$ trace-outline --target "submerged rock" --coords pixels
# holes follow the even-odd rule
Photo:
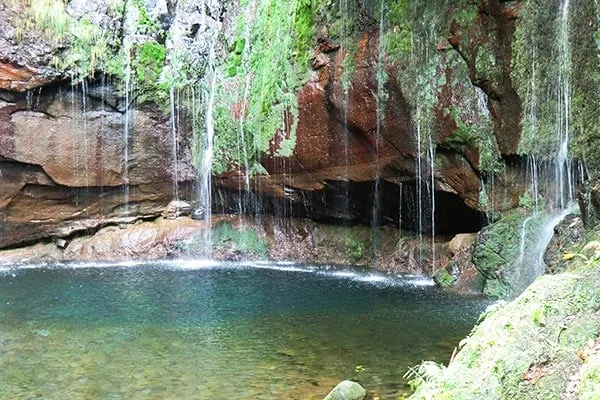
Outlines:
[[[355,382],[346,380],[339,383],[323,400],[362,400],[366,395],[366,390],[359,384]]]

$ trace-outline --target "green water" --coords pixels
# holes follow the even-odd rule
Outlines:
[[[0,273],[0,399],[320,399],[341,379],[355,379],[382,399],[396,399],[408,389],[402,377],[407,368],[426,358],[446,363],[457,341],[469,332],[479,314],[487,304],[481,299],[458,297],[426,285],[416,277],[392,278],[349,271],[335,271],[306,267],[273,268],[267,265],[217,265],[189,263],[151,266],[53,267],[11,270]]]

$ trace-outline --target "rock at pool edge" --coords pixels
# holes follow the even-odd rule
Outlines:
[[[363,400],[366,395],[366,390],[359,384],[355,382],[346,380],[339,383],[323,400]]]

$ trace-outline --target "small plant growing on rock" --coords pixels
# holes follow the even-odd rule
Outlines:
[[[265,258],[268,253],[268,246],[266,242],[258,236],[255,230],[245,227],[235,227],[229,223],[222,223],[212,231],[212,236],[213,246],[218,249],[223,249],[228,247],[246,254],[252,254],[261,258]]]
[[[362,259],[364,255],[365,247],[363,243],[358,240],[354,238],[347,238],[345,243],[346,247],[346,254],[352,261],[357,262]]]
[[[441,287],[451,287],[455,282],[455,278],[448,272],[446,268],[440,268],[433,274],[433,278],[436,284]]]

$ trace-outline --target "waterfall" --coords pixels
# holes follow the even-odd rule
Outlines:
[[[376,120],[375,143],[375,152],[376,156],[374,161],[375,165],[375,184],[373,196],[373,201],[371,223],[372,232],[371,233],[374,259],[377,254],[379,243],[379,228],[381,221],[380,217],[381,201],[380,174],[381,176],[379,161],[381,141],[381,128],[383,115],[382,104],[382,100],[384,93],[384,49],[383,42],[380,37],[378,45],[378,52],[376,74],[377,87],[376,90]],[[385,4],[384,0],[380,0],[379,27],[379,32],[384,32]]]
[[[419,259],[424,261],[423,246],[425,232],[429,232],[431,241],[430,257],[431,271],[435,270],[435,161],[436,131],[433,122],[435,118],[434,106],[440,85],[437,74],[437,69],[440,61],[439,55],[431,49],[435,49],[440,11],[437,4],[433,4],[432,8],[427,10],[426,14],[427,18],[419,19],[411,36],[411,63],[416,75],[416,81],[411,83],[414,87],[414,111],[416,150],[416,179],[417,225],[419,245]],[[418,14],[418,9],[414,10]]]
[[[81,97],[82,105],[83,132],[84,142],[84,158],[85,156],[84,165],[85,186],[84,191],[84,208],[86,217],[89,218],[89,197],[90,192],[89,189],[91,185],[89,173],[89,169],[90,165],[89,160],[88,135],[87,112],[87,84],[86,80],[82,80],[81,85],[81,89],[82,93]]]
[[[540,208],[539,199],[540,197],[538,163],[535,155],[529,155],[528,158],[527,171],[529,175],[530,185],[529,191],[531,192],[533,209],[537,210]]]
[[[340,15],[342,16],[341,33],[344,43],[344,47],[346,51],[344,62],[344,68],[342,82],[342,97],[343,119],[343,129],[342,136],[344,152],[345,180],[343,183],[344,187],[342,195],[343,197],[342,214],[348,222],[350,219],[349,189],[350,182],[348,178],[349,170],[348,166],[349,162],[349,149],[350,133],[348,128],[349,110],[349,98],[350,82],[351,78],[349,65],[353,60],[348,58],[352,56],[349,50],[350,48],[349,42],[353,39],[349,35],[346,24],[349,19],[349,13],[347,0],[340,0]]]
[[[556,131],[558,146],[555,161],[555,175],[557,183],[557,191],[556,195],[557,205],[563,210],[573,199],[572,164],[569,155],[568,149],[570,136],[571,122],[571,77],[572,61],[571,48],[569,34],[569,4],[570,0],[563,0],[560,17],[560,25],[557,40],[559,47],[558,59],[559,71],[557,86],[557,118]]]
[[[430,188],[431,210],[431,246],[432,268],[432,274],[436,269],[436,260],[435,237],[436,232],[435,229],[435,147],[433,143],[431,135],[429,137],[429,153],[428,151],[429,158],[430,172],[429,170],[430,178]]]
[[[399,203],[398,210],[398,225],[400,235],[402,232],[402,206],[403,188],[403,184],[401,181],[398,186],[399,186],[399,194],[398,199],[399,197],[398,205]]]
[[[531,74],[530,103],[528,114],[531,133],[532,141],[536,141],[537,129],[537,110],[538,106],[537,89],[537,49],[534,45],[532,49]],[[535,153],[528,157],[528,170],[530,174],[530,191],[533,198],[534,208],[537,210],[539,206],[539,190],[538,167]]]
[[[170,118],[171,126],[170,124],[172,146],[173,190],[173,194],[174,200],[179,200],[178,179],[179,181],[178,172],[178,130],[177,128],[178,124],[176,112],[175,89],[173,85],[169,89],[170,111]]]
[[[519,255],[517,262],[518,264],[523,262],[525,253],[526,237],[526,229],[527,225],[531,219],[533,217],[529,216],[524,220],[522,225],[520,238]]]
[[[514,272],[508,279],[508,283],[510,290],[509,296],[515,297],[521,293],[538,277],[544,274],[546,266],[544,259],[545,252],[554,234],[555,227],[568,215],[574,212],[577,207],[575,203],[571,203],[558,213],[551,215],[540,212],[525,219],[522,225],[519,252],[519,256],[515,261],[513,266]]]
[[[240,168],[243,172],[244,176],[242,188],[241,182],[238,187],[238,210],[240,217],[244,214],[245,210],[248,206],[244,204],[243,197],[243,192],[250,193],[250,169],[246,138],[245,126],[246,118],[246,110],[248,106],[251,84],[250,61],[251,33],[251,21],[253,21],[253,14],[256,8],[256,0],[250,0],[248,5],[245,8],[245,17],[246,23],[244,29],[244,48],[242,54],[242,61],[241,65],[244,71],[244,87],[239,120],[238,145],[238,160],[242,160],[243,164]]]
[[[511,296],[518,295],[539,276],[545,273],[544,253],[554,234],[554,229],[566,216],[574,211],[577,207],[574,203],[574,183],[571,159],[569,153],[569,142],[571,135],[572,112],[571,108],[572,94],[571,84],[572,64],[571,44],[569,35],[570,21],[570,0],[562,0],[557,21],[556,34],[556,55],[558,67],[557,76],[550,88],[554,96],[546,101],[555,101],[555,132],[556,146],[551,160],[545,163],[539,162],[535,154],[528,155],[527,169],[530,197],[521,205],[533,209],[533,215],[525,219],[522,226],[519,254],[513,265],[514,273],[508,278]],[[537,80],[537,59],[538,49],[533,45],[531,56],[531,81],[528,91],[529,103],[526,111],[530,132],[530,142],[534,144],[538,140],[538,110],[544,100],[538,93]],[[544,210],[538,199],[542,198],[540,192],[543,185],[540,181],[540,175],[552,186],[546,189],[549,199],[548,210]]]
[[[123,194],[124,210],[125,215],[129,215],[129,199],[130,195],[129,178],[129,165],[130,127],[133,110],[131,108],[133,89],[131,43],[127,42],[124,47],[126,60],[125,71],[125,113],[124,120],[123,143],[123,176],[124,192]]]
[[[419,260],[423,259],[422,245],[423,241],[423,207],[422,194],[423,190],[422,186],[422,139],[420,117],[420,108],[417,108],[417,125],[416,129],[417,141],[417,152],[416,169],[417,201],[417,224],[419,243]]]
[[[213,45],[209,50],[209,55],[207,75],[209,80],[208,97],[204,121],[205,121],[205,136],[203,146],[202,155],[199,167],[199,177],[197,199],[197,206],[194,212],[194,217],[198,219],[204,219],[210,224],[212,213],[211,178],[212,173],[213,151],[213,140],[215,132],[214,121],[214,115],[215,95],[217,79],[217,73],[215,61],[215,51]],[[212,244],[211,241],[211,229],[204,229],[204,238],[205,256],[210,258]]]

